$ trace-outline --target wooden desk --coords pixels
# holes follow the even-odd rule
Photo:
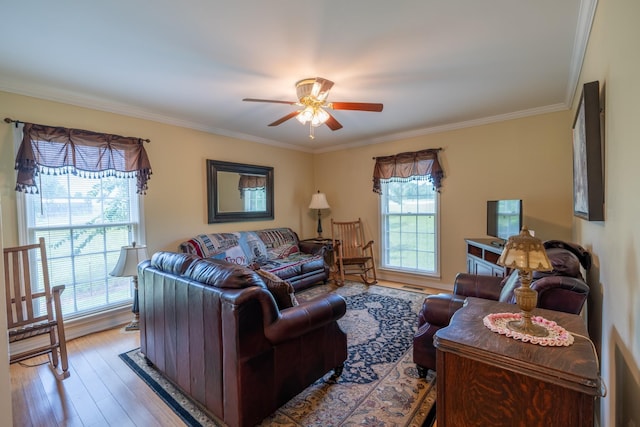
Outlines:
[[[468,298],[465,306],[454,314],[449,326],[436,332],[433,342],[437,348],[437,427],[493,426],[550,427],[593,426],[595,396],[599,395],[598,365],[595,353],[589,341],[576,335],[574,344],[568,347],[547,347],[519,341],[493,332],[484,326],[482,320],[487,313],[518,312],[516,305],[475,298]],[[579,316],[537,308],[533,313],[555,322],[572,333],[588,336],[584,320]]]

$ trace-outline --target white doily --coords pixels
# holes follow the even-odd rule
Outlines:
[[[538,337],[511,330],[507,326],[508,322],[521,320],[523,316],[519,313],[494,313],[484,316],[483,321],[484,325],[492,331],[518,340],[544,346],[569,346],[573,344],[574,340],[573,335],[553,321],[545,319],[540,316],[532,316],[532,322],[545,328],[548,332],[547,337]]]

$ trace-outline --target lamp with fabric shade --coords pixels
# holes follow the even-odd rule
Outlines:
[[[318,238],[321,239],[322,237],[321,212],[322,209],[331,209],[326,199],[326,195],[318,190],[317,194],[313,194],[309,207],[309,209],[317,209],[318,213],[318,227],[317,225]]]
[[[539,337],[544,337],[548,335],[548,331],[544,327],[532,323],[531,312],[537,305],[537,292],[530,288],[533,271],[552,271],[552,266],[541,240],[533,237],[525,225],[519,234],[509,238],[497,263],[511,269],[517,269],[521,286],[514,290],[517,304],[521,310],[522,319],[509,322],[507,326],[510,330]]]
[[[145,260],[149,259],[145,245],[138,246],[133,241],[131,246],[123,246],[117,263],[110,275],[116,277],[132,277],[134,285],[134,299],[132,309],[134,316],[133,320],[125,328],[126,331],[139,330],[139,315],[137,269],[138,264]]]

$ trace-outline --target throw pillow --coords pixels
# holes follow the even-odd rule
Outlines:
[[[288,282],[282,279],[276,275],[267,271],[258,268],[255,271],[262,279],[273,296],[279,309],[281,310],[299,305],[295,295],[293,286]]]

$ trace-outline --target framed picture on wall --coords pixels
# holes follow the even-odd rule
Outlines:
[[[604,221],[604,192],[602,166],[599,89],[599,81],[583,84],[583,89],[573,125],[573,191],[574,215],[589,221]]]

